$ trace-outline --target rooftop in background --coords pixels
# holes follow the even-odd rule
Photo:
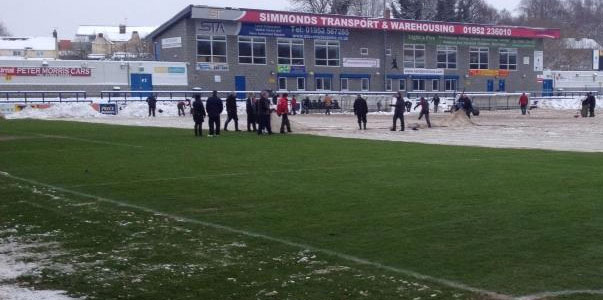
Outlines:
[[[567,49],[580,49],[599,50],[603,50],[603,46],[601,46],[598,42],[593,39],[587,38],[565,38],[563,40]]]
[[[37,50],[56,50],[56,40],[52,37],[0,37],[0,49],[7,50],[22,50],[26,49]]]
[[[120,33],[120,26],[87,25],[80,25],[76,33],[76,36],[96,36],[101,33],[107,38],[112,41],[128,41],[131,37],[133,32],[138,32],[141,39],[143,39],[157,28],[157,26],[125,26],[125,33]]]

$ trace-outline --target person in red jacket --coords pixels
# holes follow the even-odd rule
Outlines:
[[[529,103],[529,99],[526,93],[522,93],[522,94],[519,100],[519,104],[521,109],[522,115],[526,115],[527,109]]]
[[[291,101],[291,110],[293,115],[296,115],[297,103],[297,101],[295,95],[293,95]]]
[[[292,133],[290,123],[288,117],[289,110],[288,109],[288,94],[284,93],[281,98],[278,102],[277,107],[277,114],[282,117],[280,118],[282,119],[281,124],[280,133],[283,134],[285,133],[284,129],[287,128],[287,132]]]

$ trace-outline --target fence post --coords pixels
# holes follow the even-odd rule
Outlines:
[[[28,100],[27,96],[27,92],[24,92],[24,97],[26,104]]]
[[[62,103],[62,94],[60,91],[58,94],[59,98],[59,102]],[[76,97],[76,101],[77,103],[77,99]]]

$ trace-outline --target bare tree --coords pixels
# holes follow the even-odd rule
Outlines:
[[[375,17],[382,17],[384,12],[384,5],[383,1],[359,0],[353,2],[349,12],[350,14],[358,16]]]
[[[323,14],[330,13],[331,8],[332,0],[289,0],[293,5],[295,10],[301,11],[303,12]]]
[[[8,31],[8,30],[2,22],[0,22],[0,36],[8,36],[11,34]]]
[[[333,14],[347,15],[354,1],[355,2],[357,1],[355,0],[331,0],[330,9],[330,13]]]
[[[456,6],[456,0],[438,0],[436,4],[436,14],[434,18],[434,20],[439,21],[446,21],[444,22],[454,21],[456,16],[455,8]]]
[[[424,0],[420,1],[412,0],[394,0],[391,5],[393,16],[396,18],[408,19],[413,20],[432,20],[436,18],[437,12],[437,0]]]

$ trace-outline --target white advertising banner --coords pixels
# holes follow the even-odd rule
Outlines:
[[[599,70],[600,64],[600,51],[598,50],[593,50],[593,70]]]
[[[343,58],[343,67],[362,68],[379,68],[380,66],[380,59],[364,58]]]
[[[534,71],[537,72],[542,72],[544,68],[543,65],[544,65],[543,60],[544,52],[542,51],[534,51]]]
[[[415,68],[404,68],[404,74],[407,75],[428,75],[443,76],[444,74],[444,69],[435,69]]]
[[[170,38],[165,38],[161,40],[161,43],[162,49],[177,48],[181,48],[182,46],[182,38],[180,37],[174,37]]]

